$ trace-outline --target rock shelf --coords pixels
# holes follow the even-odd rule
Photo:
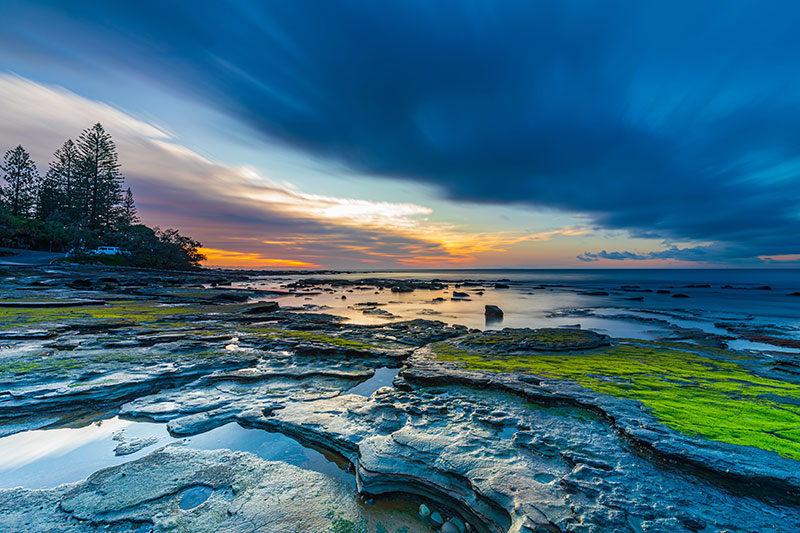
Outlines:
[[[350,462],[358,490],[366,500],[382,494],[409,494],[448,510],[473,531],[484,533],[582,531],[735,531],[800,529],[800,376],[785,371],[793,356],[771,360],[699,343],[618,339],[579,328],[515,329],[481,332],[426,319],[356,326],[336,316],[289,311],[268,300],[267,291],[230,287],[219,273],[169,274],[66,267],[9,271],[4,283],[8,300],[32,305],[0,305],[0,437],[35,429],[63,427],[111,417],[165,423],[172,436],[196,435],[230,423],[280,433]],[[338,482],[319,473],[233,451],[200,451],[169,445],[133,461],[99,471],[83,481],[50,489],[0,489],[0,529],[34,531],[150,530],[324,532],[350,522],[358,530],[359,507]],[[377,369],[403,367],[393,383],[366,396],[347,392],[373,377]],[[377,289],[424,290],[442,283],[384,281]],[[131,440],[118,453],[130,453],[150,444]],[[314,280],[303,279],[286,287],[293,290],[316,287]],[[363,286],[362,281],[339,284],[345,290]],[[232,274],[235,284],[256,275]]]

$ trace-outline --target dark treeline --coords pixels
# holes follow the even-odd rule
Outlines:
[[[199,243],[171,229],[150,228],[140,223],[130,187],[124,188],[124,182],[114,142],[101,124],[97,124],[83,131],[76,141],[68,140],[57,149],[45,175],[41,176],[34,162],[23,147],[19,146],[6,152],[0,169],[5,183],[0,186],[0,246],[55,251],[78,251],[70,255],[80,260],[100,260],[111,263],[170,268],[193,267],[205,258],[198,252]],[[131,252],[130,256],[84,257],[79,253],[101,245],[118,246]]]

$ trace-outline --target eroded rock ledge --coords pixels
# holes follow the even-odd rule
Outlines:
[[[197,276],[143,280],[96,273],[81,298],[103,300],[104,304],[56,307],[19,305],[1,309],[4,352],[0,362],[0,435],[114,416],[165,423],[174,435],[192,435],[230,423],[280,432],[306,443],[338,453],[353,464],[359,490],[365,494],[412,493],[443,502],[480,532],[587,531],[695,531],[800,530],[798,447],[800,385],[770,363],[726,350],[685,343],[618,340],[580,329],[515,330],[481,333],[425,319],[370,327],[347,324],[338,317],[289,312],[263,303],[242,303],[265,296],[265,291],[197,288],[210,280]],[[127,464],[101,471],[83,482],[50,490],[0,490],[0,529],[40,531],[116,529],[143,530],[251,531],[254,523],[269,531],[326,531],[331,523],[323,507],[334,505],[346,513],[355,503],[327,477],[235,452],[201,452],[169,447]],[[69,287],[70,270],[65,275],[26,273],[15,281],[16,300],[33,286],[46,302],[77,297]],[[381,368],[405,365],[395,383],[368,396],[347,393]],[[179,510],[182,497],[195,488],[209,497],[192,511]]]
[[[84,481],[50,490],[13,489],[0,491],[0,529],[5,531],[52,532],[89,530],[121,531],[221,531],[325,531],[331,522],[326,516],[332,508],[347,517],[357,516],[356,503],[342,484],[322,474],[305,470],[282,462],[264,461],[248,453],[226,451],[197,451],[169,445],[138,460],[97,472]]]

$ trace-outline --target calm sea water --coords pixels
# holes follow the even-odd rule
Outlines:
[[[800,269],[791,268],[737,269],[673,269],[476,269],[472,270],[440,269],[349,272],[326,277],[340,277],[354,279],[373,277],[397,279],[431,279],[454,280],[466,279],[485,280],[508,279],[518,282],[538,284],[602,285],[611,287],[626,284],[669,285],[704,284],[726,284],[748,286],[752,287],[770,285],[774,288],[800,290]]]
[[[269,276],[245,285],[262,288],[285,289],[288,282],[311,277],[355,280],[373,278],[404,280],[440,280],[449,286],[441,291],[417,290],[409,294],[355,287],[339,288],[320,294],[298,294],[275,298],[283,307],[345,316],[354,323],[375,324],[404,319],[425,318],[476,328],[580,326],[615,336],[651,339],[674,335],[674,328],[695,328],[711,333],[730,335],[720,324],[736,322],[756,327],[778,327],[782,336],[800,338],[800,298],[789,294],[800,291],[800,269],[546,269],[542,270],[423,270],[350,272],[333,275],[273,277]],[[486,304],[497,305],[504,311],[503,321],[487,321],[483,311]],[[732,348],[769,351],[775,348],[740,339],[731,343]],[[453,290],[470,293],[469,300],[451,300]],[[494,283],[502,280],[509,288],[496,290]],[[458,285],[463,281],[478,282],[480,287]],[[364,304],[379,304],[365,313]],[[674,294],[683,294],[689,298],[675,298]]]

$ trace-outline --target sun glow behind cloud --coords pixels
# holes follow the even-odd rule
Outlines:
[[[61,89],[15,79],[16,87],[0,101],[1,129],[22,134],[1,138],[5,144],[41,144],[44,164],[75,116],[83,115],[77,130],[98,119],[119,139],[126,130],[131,136],[121,156],[147,221],[179,226],[213,247],[341,266],[418,263],[493,266],[647,266],[666,265],[789,266],[799,252],[800,152],[793,135],[800,123],[797,101],[800,71],[793,67],[800,52],[793,3],[711,3],[580,5],[533,2],[469,3],[390,2],[377,11],[358,1],[321,3],[311,10],[298,3],[266,2],[241,10],[237,2],[158,3],[162,17],[141,17],[141,5],[128,3],[8,3],[0,23],[0,73],[13,71],[158,118],[176,133]],[[584,223],[590,231],[576,236],[568,232]]]
[[[91,101],[59,87],[48,87],[14,75],[0,75],[0,91],[6,102],[0,109],[0,142],[6,147],[22,142],[43,170],[51,154],[69,136],[73,137],[92,122],[101,121],[117,142],[123,169],[135,193],[145,222],[152,225],[175,226],[204,243],[209,266],[296,268],[323,268],[344,257],[353,264],[377,265],[440,266],[474,264],[476,257],[502,253],[521,244],[586,233],[586,227],[569,227],[539,231],[473,231],[459,224],[432,221],[433,209],[416,203],[380,201],[305,193],[289,181],[274,180],[252,166],[232,166],[215,162],[178,143],[171,133],[100,102]]]
[[[250,253],[220,250],[207,248],[199,248],[198,251],[207,257],[204,265],[214,267],[250,267],[259,268],[267,266],[272,267],[284,267],[289,269],[306,268],[319,268],[320,265],[296,260],[269,258],[259,253]]]

